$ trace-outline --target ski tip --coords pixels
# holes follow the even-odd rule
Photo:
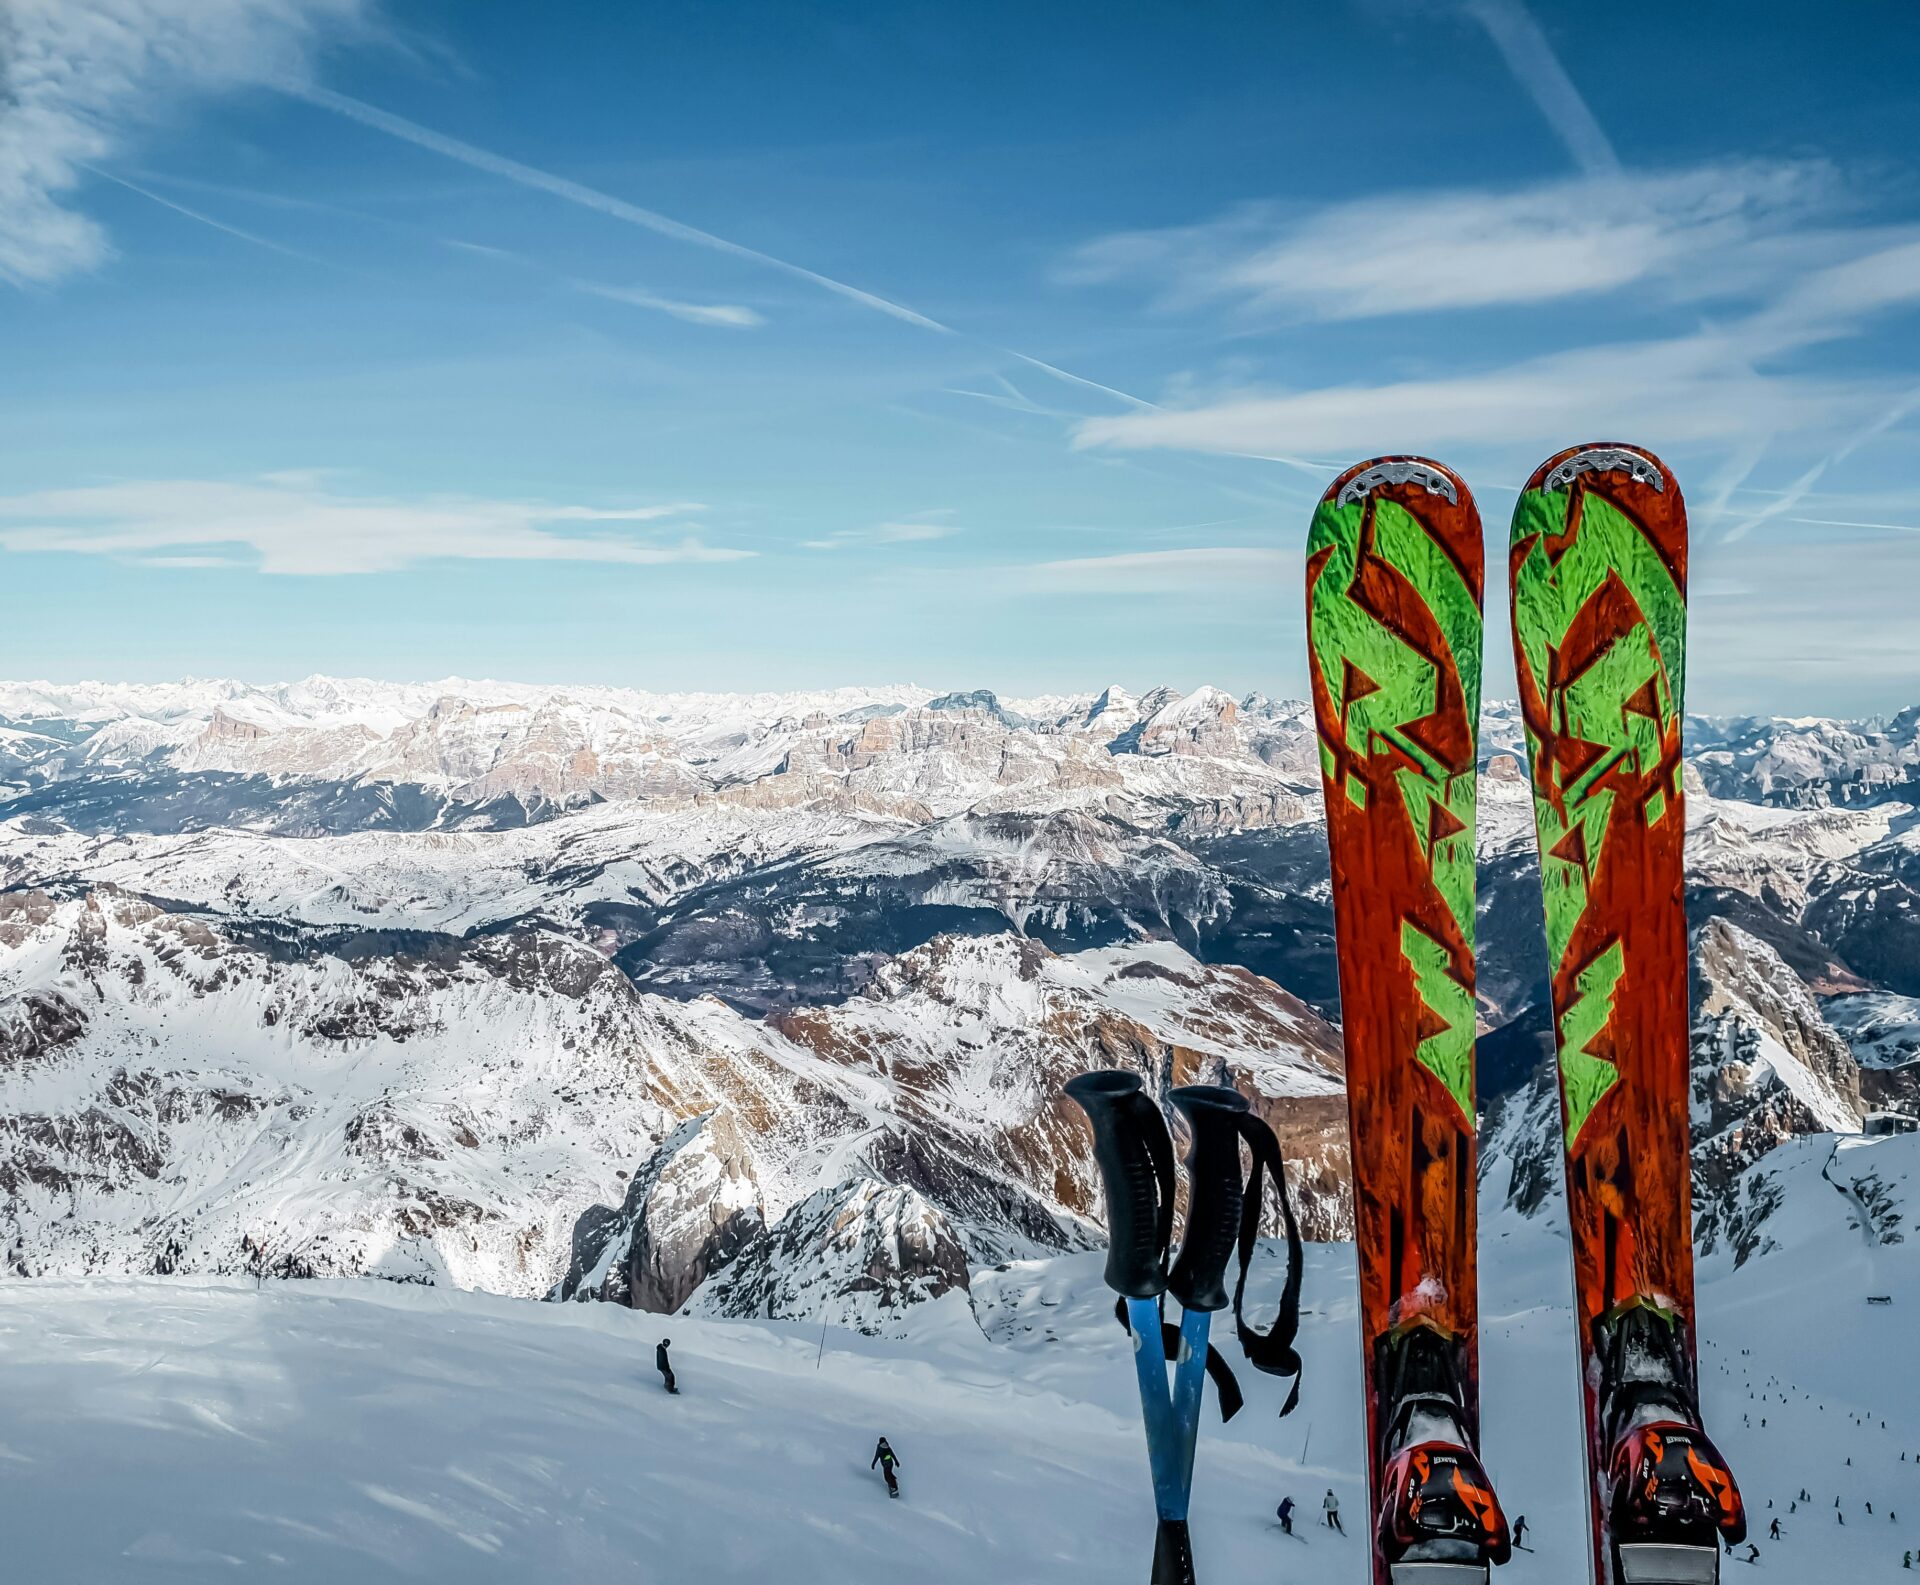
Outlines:
[[[1471,492],[1457,473],[1428,458],[1392,454],[1355,464],[1337,477],[1323,494],[1321,504],[1342,507],[1362,503],[1372,495],[1386,493],[1403,500],[1415,489],[1452,506],[1475,510]]]
[[[1581,444],[1563,449],[1542,463],[1528,480],[1524,491],[1567,492],[1581,477],[1612,476],[1613,482],[1623,481],[1648,488],[1661,495],[1675,495],[1678,491],[1672,474],[1658,457],[1646,449],[1621,442],[1604,441]]]
[[[1473,493],[1458,473],[1428,457],[1370,457],[1364,462],[1357,462],[1327,486],[1327,493],[1321,496],[1321,504],[1347,508],[1385,490],[1401,496],[1408,489],[1423,489],[1427,495],[1437,495],[1451,507],[1473,507]]]
[[[1309,581],[1311,577],[1311,555],[1343,537],[1352,537],[1352,519],[1341,515],[1349,507],[1367,507],[1376,501],[1391,501],[1418,521],[1430,538],[1452,559],[1478,600],[1484,552],[1480,543],[1480,511],[1466,482],[1449,467],[1424,457],[1377,457],[1355,464],[1326,488],[1313,515],[1313,529],[1309,535]]]

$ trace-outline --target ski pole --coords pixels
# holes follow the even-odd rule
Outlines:
[[[1241,1229],[1245,1185],[1239,1146],[1241,1121],[1250,1106],[1236,1090],[1219,1086],[1187,1086],[1174,1090],[1169,1098],[1189,1124],[1190,1142],[1186,1160],[1189,1189],[1188,1215],[1181,1247],[1169,1274],[1168,1289],[1182,1306],[1181,1346],[1176,1366],[1173,1408],[1181,1455],[1180,1519],[1185,1520],[1188,1508],[1212,1312],[1226,1308],[1229,1300],[1223,1281]]]
[[[1131,1339],[1154,1490],[1157,1528],[1152,1585],[1191,1585],[1193,1574],[1186,1530],[1183,1468],[1168,1386],[1159,1299],[1167,1284],[1165,1253],[1171,1239],[1175,1177],[1171,1139],[1159,1109],[1144,1093],[1139,1076],[1123,1070],[1103,1070],[1076,1076],[1064,1090],[1086,1113],[1094,1135],[1094,1154],[1105,1196],[1109,1237],[1104,1279],[1122,1297]]]

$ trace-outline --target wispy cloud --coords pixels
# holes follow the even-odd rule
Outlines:
[[[332,263],[279,242],[235,226],[171,199],[127,178],[99,168],[87,166],[89,173],[133,192],[168,210],[249,244],[309,263],[337,269]]]
[[[85,168],[113,157],[127,127],[145,117],[151,106],[186,96],[214,93],[267,74],[292,82],[301,81],[315,38],[355,26],[365,12],[362,0],[147,0],[118,0],[109,6],[30,0],[0,14],[0,57],[5,91],[0,93],[0,278],[17,286],[49,283],[99,265],[111,252],[105,229],[70,205]]]
[[[1612,177],[1622,169],[1611,143],[1523,0],[1461,0],[1462,10],[1487,32],[1521,89],[1530,96],[1577,164],[1591,175]]]
[[[1745,162],[1639,176],[1583,176],[1513,188],[1389,193],[1309,211],[1273,204],[1248,205],[1201,225],[1102,237],[1076,251],[1061,273],[1070,283],[1144,279],[1171,308],[1216,300],[1330,320],[1539,302],[1610,292],[1651,278],[1696,295],[1703,281],[1725,280],[1728,292],[1751,285],[1749,269],[1721,270],[1719,262],[1834,202],[1835,175],[1823,164]]]
[[[343,94],[294,78],[276,84],[288,93],[368,127],[474,168],[670,238],[753,262],[794,277],[890,317],[936,332],[951,333],[950,327],[909,307],[845,282],[709,232],[558,175],[456,139]]]
[[[1482,370],[1390,382],[1283,391],[1233,391],[1189,408],[1090,419],[1078,426],[1075,445],[1135,449],[1168,447],[1218,453],[1274,451],[1332,454],[1478,444],[1540,443],[1575,433],[1628,432],[1661,436],[1663,444],[1704,441],[1746,443],[1756,434],[1866,426],[1866,439],[1899,417],[1881,419],[1898,401],[1882,382],[1840,375],[1765,372],[1764,364],[1801,348],[1853,334],[1875,313],[1920,301],[1920,244],[1904,244],[1806,275],[1764,308],[1722,327],[1659,341],[1622,342],[1530,358]]]
[[[1088,420],[1079,427],[1074,444],[1138,450],[1165,447],[1220,453],[1281,449],[1335,454],[1434,449],[1465,443],[1539,442],[1572,433],[1651,432],[1673,439],[1717,439],[1763,427],[1808,424],[1837,414],[1838,396],[1808,382],[1774,380],[1729,369],[1725,350],[1709,335],[1663,343],[1628,344],[1550,355],[1480,372],[1285,392],[1244,391],[1189,409]]]
[[[1158,593],[1215,589],[1257,581],[1264,587],[1283,580],[1301,565],[1301,555],[1289,549],[1231,547],[1198,547],[1046,561],[1020,569],[1018,582],[1036,592],[1097,594]]]
[[[766,323],[764,316],[748,306],[719,303],[696,303],[664,297],[636,287],[621,287],[576,281],[578,290],[610,300],[663,313],[689,323],[736,329],[758,328]]]
[[[1920,388],[1904,395],[1807,470],[1767,507],[1736,524],[1725,536],[1727,542],[1739,541],[1767,519],[1792,513],[1830,470],[1901,422],[1920,405]]]
[[[942,520],[951,516],[949,510],[923,512],[905,520],[884,522],[864,528],[838,531],[821,538],[802,542],[802,548],[815,551],[830,551],[933,541],[953,536],[961,531],[958,525]]]
[[[311,473],[288,473],[242,481],[154,480],[0,497],[0,550],[113,556],[163,566],[251,565],[264,574],[329,574],[390,572],[441,559],[593,561],[634,565],[741,560],[753,552],[710,545],[690,534],[671,541],[633,533],[699,512],[691,503],[608,508],[450,496],[360,497],[332,493]],[[607,525],[603,533],[559,532],[555,525]]]

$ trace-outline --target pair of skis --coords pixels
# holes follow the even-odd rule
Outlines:
[[[1646,451],[1613,444],[1569,448],[1536,470],[1515,508],[1510,555],[1513,630],[1540,846],[1572,1232],[1596,1576],[1603,1585],[1690,1585],[1718,1580],[1718,1541],[1745,1533],[1740,1499],[1724,1463],[1700,1430],[1694,1333],[1689,1174],[1686,931],[1682,898],[1681,704],[1684,674],[1686,543],[1684,504],[1671,473]],[[1307,561],[1307,630],[1331,855],[1350,1107],[1376,1585],[1466,1585],[1509,1557],[1508,1527],[1479,1462],[1474,1035],[1475,812],[1484,560],[1478,509],[1459,476],[1426,459],[1389,456],[1348,469],[1326,492],[1313,518]]]
[[[1170,1260],[1177,1182],[1171,1137],[1160,1107],[1130,1070],[1103,1070],[1076,1076],[1064,1089],[1089,1117],[1105,1197],[1109,1234],[1105,1279],[1120,1297],[1116,1309],[1132,1340],[1158,1520],[1151,1585],[1195,1585],[1187,1518],[1204,1381],[1213,1378],[1224,1422],[1243,1405],[1236,1381],[1210,1340],[1212,1315],[1232,1304],[1239,1341],[1254,1368],[1296,1378],[1282,1415],[1297,1402],[1300,1364],[1294,1348],[1303,1254],[1276,1138],[1237,1091],[1217,1085],[1174,1088],[1168,1097],[1189,1130],[1187,1223],[1180,1247]],[[1289,1247],[1289,1266],[1279,1315],[1264,1334],[1244,1321],[1244,1290],[1259,1227],[1265,1176],[1274,1180]],[[1161,1306],[1168,1292],[1182,1305],[1179,1328],[1164,1323]],[[1230,1301],[1224,1279],[1237,1248],[1240,1274]],[[1252,1170],[1243,1177],[1241,1142],[1249,1146]]]

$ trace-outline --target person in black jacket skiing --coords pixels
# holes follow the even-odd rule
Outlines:
[[[1276,1513],[1284,1533],[1290,1536],[1293,1534],[1292,1525],[1292,1516],[1295,1505],[1291,1496],[1285,1496],[1278,1506]]]
[[[899,1461],[885,1436],[880,1436],[870,1464],[870,1469],[877,1465],[881,1468],[890,1497],[898,1498],[899,1488],[895,1473]]]
[[[658,1344],[656,1350],[656,1366],[662,1377],[665,1388],[671,1394],[677,1394],[678,1390],[674,1373],[669,1358],[670,1339],[662,1339]]]

